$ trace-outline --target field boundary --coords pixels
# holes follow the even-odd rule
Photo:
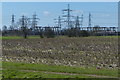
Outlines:
[[[92,77],[103,78],[119,78],[117,77],[105,76],[101,75],[89,74],[84,74],[74,73],[62,72],[57,72],[45,71],[41,71],[29,70],[21,70],[19,71],[23,71],[27,72],[25,71],[30,72],[38,72],[47,73],[54,74],[58,74],[71,75],[79,75]]]

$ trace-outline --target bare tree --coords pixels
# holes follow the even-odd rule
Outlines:
[[[28,28],[29,18],[27,18],[27,17],[23,15],[21,19],[20,20],[21,28],[23,35],[23,36],[26,40],[27,36],[27,32]]]
[[[5,24],[2,29],[3,29],[2,34],[3,36],[7,35],[7,26]]]

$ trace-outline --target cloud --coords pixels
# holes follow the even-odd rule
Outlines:
[[[23,12],[19,15],[23,16],[21,15],[28,16],[28,14],[29,13]]]
[[[73,14],[78,15],[84,14],[83,13],[83,11],[81,10],[75,10],[74,9]]]
[[[110,17],[111,15],[112,14],[104,13],[94,13],[94,16],[100,17],[104,17],[102,18],[106,17]]]
[[[101,17],[110,17],[110,14],[102,14]]]
[[[43,14],[46,16],[50,15],[50,12],[48,11],[43,11]]]

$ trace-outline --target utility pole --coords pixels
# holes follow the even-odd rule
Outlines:
[[[81,29],[83,20],[83,14],[81,17],[77,16],[76,15],[75,24],[75,33],[74,31],[75,35],[75,36],[79,36],[79,33]]]
[[[90,29],[91,31],[91,13],[89,13],[89,21],[88,26]]]
[[[76,15],[75,23],[75,27],[79,28],[82,27],[83,19],[83,13],[81,17],[77,16]]]
[[[62,20],[60,16],[59,15],[58,19],[53,19],[57,21],[54,22],[57,23],[57,27],[61,27],[62,23]]]
[[[80,23],[79,18],[81,17],[77,16],[76,17],[75,24],[75,28],[79,28],[80,27]]]
[[[21,28],[23,32],[23,37],[26,38],[27,38],[27,30],[28,18],[23,15],[21,19]]]
[[[25,16],[23,15],[21,19],[21,26],[22,28],[25,27]]]
[[[62,11],[64,12],[62,13],[67,12],[67,14],[62,16],[67,18],[67,20],[63,22],[66,22],[67,23],[67,27],[70,28],[71,26],[71,21],[72,23],[71,19],[72,15],[71,17],[71,12],[74,11],[70,9],[70,5],[68,3],[68,8],[63,10]]]
[[[13,13],[11,19],[11,24],[10,29],[13,30],[14,30],[15,24],[15,15]]]
[[[36,28],[37,30],[37,25],[39,18],[38,19],[36,13],[34,13],[33,16],[34,17],[30,19],[32,19],[32,28],[35,34],[35,32]]]
[[[80,27],[84,26],[83,25],[83,14],[82,14],[80,23]]]
[[[62,22],[63,22],[61,17],[59,15],[58,19],[53,19],[57,21],[54,22],[57,23],[57,26],[58,30],[57,28],[58,34],[61,34],[61,30]]]

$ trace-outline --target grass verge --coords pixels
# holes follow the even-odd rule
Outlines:
[[[0,36],[0,39],[4,39],[2,40],[7,39],[25,39],[21,36]],[[84,37],[87,38],[100,38],[98,37],[103,38],[116,38],[120,37],[120,36],[90,36],[88,37]],[[37,39],[38,38],[39,40],[40,36],[28,36],[28,39]],[[68,36],[58,36],[55,38],[66,38]],[[75,36],[74,38],[76,38]]]
[[[43,64],[39,64],[23,63],[19,63],[7,62],[3,62],[3,76],[6,78],[10,78],[8,77],[12,78],[15,77],[13,78],[26,77],[36,77],[51,78],[69,78],[67,77],[73,78],[77,77],[82,78],[86,78],[91,77],[86,75],[98,75],[95,77],[100,76],[104,76],[117,77],[118,75],[118,70],[116,69],[104,69],[88,68],[77,67],[63,66],[49,65]],[[76,73],[80,75],[72,75],[56,74],[46,73],[42,73],[42,71],[51,72],[66,73],[73,73],[77,74]],[[29,71],[30,69],[30,73]]]

